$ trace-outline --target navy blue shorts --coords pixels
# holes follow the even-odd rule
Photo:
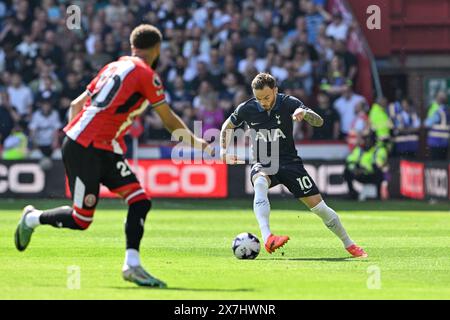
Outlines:
[[[267,174],[271,181],[269,188],[273,187],[279,184],[282,184],[287,187],[289,191],[293,194],[295,198],[307,197],[318,194],[320,193],[315,183],[304,168],[302,160],[299,158],[295,158],[290,160],[280,160],[278,172],[276,174],[272,175]],[[254,175],[260,172],[265,173],[265,168],[266,166],[260,163],[256,163],[252,166],[250,179],[251,179],[253,185],[253,179]]]

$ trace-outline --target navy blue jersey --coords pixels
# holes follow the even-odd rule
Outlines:
[[[240,126],[244,121],[250,127],[252,147],[257,162],[262,161],[261,157],[268,156],[279,156],[279,158],[288,160],[298,157],[293,137],[293,124],[292,115],[297,108],[302,107],[306,108],[300,100],[292,96],[278,93],[276,99],[274,107],[269,111],[264,110],[254,97],[253,98],[240,104],[230,117],[231,122],[236,126]],[[279,146],[276,151],[274,147],[275,142]]]

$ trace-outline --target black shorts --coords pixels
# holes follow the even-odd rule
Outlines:
[[[91,210],[97,206],[100,184],[102,184],[109,188],[112,192],[118,193],[126,190],[134,191],[142,189],[134,173],[133,173],[123,155],[116,154],[112,152],[95,148],[92,145],[86,148],[72,140],[66,137],[62,146],[62,155],[70,190],[75,207],[80,209]]]
[[[298,158],[287,160],[280,160],[278,172],[273,175],[267,175],[271,181],[269,188],[273,187],[279,184],[282,184],[287,187],[289,191],[293,194],[295,198],[309,197],[320,193],[315,183],[304,168],[302,160]],[[253,185],[253,179],[254,175],[260,172],[265,173],[265,166],[260,163],[256,163],[252,166],[250,179],[251,179]]]

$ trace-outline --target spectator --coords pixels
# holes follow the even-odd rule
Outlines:
[[[105,53],[104,48],[103,41],[99,40],[98,39],[95,43],[94,48],[94,53],[89,57],[89,61],[91,69],[95,70],[99,70],[106,64],[112,61],[112,57],[109,54]]]
[[[336,56],[341,58],[342,61],[344,65],[344,70],[345,78],[349,80],[355,81],[357,74],[358,68],[358,64],[357,57],[349,51],[348,50],[346,46],[346,42],[339,40],[335,40],[334,45],[334,51]]]
[[[302,35],[305,31],[307,35],[306,28],[306,22],[305,17],[301,15],[301,16],[296,17],[295,22],[295,29],[293,29],[287,32],[286,39],[287,40],[294,43],[299,41],[301,33]]]
[[[274,43],[267,48],[266,64],[266,68],[265,69],[269,72],[280,82],[281,82],[286,79],[288,75],[288,71],[287,70],[284,66],[283,64],[283,60],[276,47]]]
[[[265,41],[265,44],[266,52],[270,49],[268,48],[275,46],[276,50],[280,52],[283,56],[288,56],[291,45],[290,46],[291,42],[284,36],[283,32],[280,27],[276,25],[272,27],[271,32],[271,37]]]
[[[293,3],[289,1],[285,1],[282,6],[281,10],[280,11],[280,19],[278,23],[278,24],[283,32],[284,33],[286,33],[291,30],[295,28],[295,24],[294,9]]]
[[[7,45],[11,48],[14,48],[18,46],[22,41],[22,37],[24,33],[23,28],[21,22],[16,19],[12,18],[7,20],[3,29],[1,30],[0,35],[0,43],[2,46]]]
[[[25,58],[29,58],[33,59],[37,57],[38,53],[38,49],[39,47],[37,42],[35,42],[33,38],[29,34],[25,34],[23,40],[16,48],[17,51]]]
[[[197,75],[191,82],[191,89],[195,91],[195,92],[199,91],[199,87],[201,83],[205,81],[209,83],[215,90],[219,89],[221,85],[221,77],[220,75],[216,76],[213,75],[209,72],[207,63],[200,60],[197,64]]]
[[[39,51],[38,55],[44,60],[50,61],[54,64],[59,68],[63,67],[63,51],[59,46],[56,41],[56,36],[55,32],[51,30],[46,30],[44,41],[40,42]]]
[[[338,56],[334,56],[329,65],[327,78],[322,80],[320,87],[320,89],[325,91],[329,94],[333,101],[338,97],[344,93],[348,85],[352,85],[352,80],[347,81],[345,75],[345,70],[342,59]]]
[[[38,110],[34,112],[30,124],[29,123],[30,138],[34,147],[39,149],[42,153],[44,157],[50,158],[54,150],[59,146],[58,141],[59,136],[58,135],[61,125],[58,114],[52,107],[53,100],[47,98],[43,98],[38,102],[39,106]]]
[[[266,63],[265,59],[261,59],[257,57],[257,52],[255,48],[253,47],[248,47],[246,51],[246,58],[239,61],[238,67],[238,71],[242,74],[246,73],[246,71],[250,68],[256,68],[257,72],[262,72],[264,71],[266,67]]]
[[[176,113],[182,118],[184,122],[188,124],[192,122],[190,118],[192,117],[192,103],[193,97],[185,87],[184,81],[181,76],[177,76],[174,81],[172,86],[169,88],[169,92],[171,101],[171,105]]]
[[[322,127],[315,127],[307,126],[312,129],[312,134],[311,139],[316,140],[335,140],[339,139],[340,131],[340,118],[338,113],[332,105],[328,96],[325,92],[319,92],[317,97],[318,101],[318,108],[313,110],[318,114],[324,119],[326,119]]]
[[[308,42],[313,45],[315,45],[318,36],[318,32],[320,27],[323,23],[331,20],[330,14],[324,10],[323,6],[318,6],[311,0],[306,0],[305,5],[306,17],[305,15],[306,24],[308,32]]]
[[[194,40],[192,44],[192,50],[185,56],[188,60],[188,64],[187,68],[190,70],[188,72],[192,73],[195,76],[193,77],[197,76],[198,72],[199,72],[197,69],[199,65],[199,63],[208,63],[209,61],[209,54],[204,54],[200,52],[200,43],[198,40]]]
[[[118,22],[122,22],[126,16],[127,12],[127,8],[123,3],[121,0],[110,0],[108,5],[105,8],[105,13],[106,23],[109,25],[113,25]]]
[[[312,61],[318,61],[319,57],[318,53],[314,45],[308,43],[308,34],[306,31],[302,31],[299,35],[298,40],[296,40],[291,48],[291,54],[292,56],[297,52],[299,47],[306,48],[306,49],[311,60]]]
[[[345,41],[347,40],[348,29],[348,25],[344,22],[341,12],[337,12],[333,14],[332,22],[330,23],[326,29],[326,35],[332,37],[336,40]]]
[[[419,138],[420,120],[413,108],[412,100],[408,98],[404,98],[401,102],[401,109],[397,116],[393,121],[393,138],[394,146],[393,155],[400,157],[404,157],[413,159],[416,158],[419,150]]]
[[[235,73],[229,72],[231,73],[227,73],[223,79],[223,82],[224,90],[220,92],[219,97],[221,99],[226,100],[233,101],[236,94],[240,88],[241,87],[238,81],[238,79]]]
[[[191,39],[184,42],[183,47],[183,54],[186,58],[193,57],[193,56],[202,59],[206,61],[208,60],[208,56],[210,52],[211,46],[210,41],[208,37],[202,34],[202,30],[199,28],[195,28],[192,32]]]
[[[247,47],[245,45],[239,32],[233,32],[231,35],[230,40],[226,43],[230,43],[232,50],[231,54],[234,58],[235,60],[239,60],[243,59],[246,55],[246,51]]]
[[[303,82],[303,86],[305,89],[307,95],[311,95],[313,87],[313,67],[312,62],[309,57],[308,53],[305,47],[299,45],[296,52],[294,57],[294,61],[296,61],[297,65],[297,75]]]
[[[176,59],[175,64],[171,67],[167,73],[167,82],[172,82],[178,76],[182,76],[182,77],[185,82],[189,82],[195,77],[195,73],[189,73],[189,70],[185,67],[187,67],[187,59],[182,56],[178,56]]]
[[[208,69],[212,76],[217,77],[221,77],[223,73],[223,63],[221,62],[220,53],[218,49],[213,47],[210,51],[209,56],[209,60]]]
[[[367,106],[364,100],[356,104],[355,111],[355,117],[350,126],[349,133],[348,131],[347,142],[351,152],[357,144],[359,140],[363,133],[369,131],[370,127],[367,111]]]
[[[61,121],[65,122],[66,117],[70,106],[70,103],[82,93],[83,89],[78,84],[76,75],[73,73],[68,73],[65,80],[60,99],[60,103],[58,105],[58,111]]]
[[[296,63],[292,61],[286,61],[286,68],[288,72],[288,76],[285,80],[281,82],[280,87],[286,94],[290,94],[302,100],[306,100],[307,98],[306,92],[304,86],[304,82],[298,75]]]
[[[340,116],[341,122],[341,129],[340,127],[341,135],[341,139],[345,139],[349,132],[351,125],[355,118],[355,110],[357,105],[361,102],[366,102],[364,97],[353,92],[352,85],[349,83],[344,86],[344,92],[342,96],[334,102],[334,107],[338,112]]]
[[[199,94],[194,98],[193,105],[196,111],[197,119],[202,121],[202,130],[203,134],[208,130],[214,128],[220,128],[224,120],[224,114],[222,109],[218,108],[215,102],[217,98],[217,93],[211,89],[209,82],[203,81],[200,86],[199,90]]]
[[[88,54],[94,54],[95,50],[95,43],[102,40],[103,36],[103,33],[105,28],[101,20],[95,19],[92,24],[91,32],[89,34],[85,42],[85,44],[86,50]],[[113,39],[114,39],[113,33],[109,33],[109,37]]]
[[[152,110],[154,109],[149,109],[145,116],[144,125],[144,139],[153,141],[162,140],[170,140],[171,136],[169,132],[165,128],[162,122],[160,117]]]
[[[105,35],[104,42],[104,48],[103,52],[108,55],[109,55],[111,61],[112,60],[117,60],[120,56],[118,53],[118,49],[119,49],[118,45],[112,33],[108,33]]]
[[[0,125],[0,144],[1,146],[8,135],[10,134],[14,126],[19,120],[20,118],[14,107],[11,104],[8,95],[7,91],[2,90],[0,93],[0,120],[1,118]]]
[[[18,73],[13,73],[11,77],[11,85],[7,89],[8,94],[10,99],[10,104],[15,107],[17,111],[21,118],[26,120],[30,117],[31,113],[31,109],[33,102],[33,97],[32,92],[29,87],[25,85],[22,81],[22,76]]]
[[[260,28],[257,21],[252,21],[249,25],[248,32],[247,36],[243,38],[243,43],[246,48],[251,47],[255,48],[256,52],[260,56],[264,56],[265,54],[265,39],[259,33]]]

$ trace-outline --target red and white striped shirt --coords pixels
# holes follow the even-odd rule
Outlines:
[[[105,65],[87,87],[89,97],[81,112],[63,129],[67,136],[87,148],[91,143],[96,148],[111,151],[122,155],[126,149],[123,138],[128,129],[132,125],[133,119],[141,114],[150,103],[151,107],[156,107],[165,102],[164,88],[158,74],[147,65],[144,61],[137,57],[125,56],[116,61]]]

